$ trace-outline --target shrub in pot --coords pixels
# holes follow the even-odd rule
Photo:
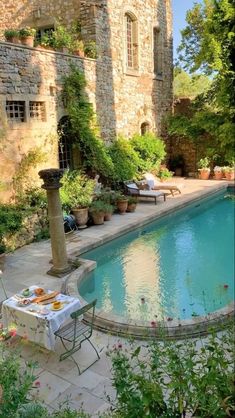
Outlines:
[[[81,228],[85,228],[88,220],[88,208],[92,201],[94,190],[95,184],[94,180],[88,178],[85,174],[78,170],[67,170],[61,180],[62,186],[60,190],[60,194],[62,203],[62,207],[69,213],[71,210],[75,217],[77,225]]]
[[[84,57],[85,55],[84,48],[84,44],[82,40],[79,40],[77,39],[73,41],[71,46],[71,50],[74,55],[76,55],[80,57]]]
[[[96,200],[92,202],[90,206],[89,211],[92,217],[93,221],[95,225],[100,225],[104,223],[104,218],[107,208],[107,204],[104,202],[100,200]]]
[[[7,29],[4,31],[4,35],[7,42],[16,43],[16,44],[20,43],[19,35],[19,31],[16,29]]]
[[[111,204],[106,203],[106,208],[104,217],[104,221],[110,221],[113,213],[114,208],[113,207]]]
[[[214,179],[217,180],[221,180],[223,176],[223,171],[222,167],[218,166],[215,166],[213,170],[214,172]]]
[[[137,203],[137,198],[132,196],[130,196],[129,198],[128,196],[128,201],[127,212],[131,212],[133,213],[135,211]]]
[[[210,169],[209,164],[210,166],[210,161],[208,157],[206,157],[199,160],[197,165],[198,167],[199,175],[199,179],[208,180],[210,175]]]
[[[159,177],[161,182],[168,180],[166,179],[172,178],[173,172],[169,171],[164,165],[162,166],[161,166],[157,172],[157,177]]]
[[[70,32],[63,26],[61,25],[60,24],[52,34],[53,42],[54,47],[60,51],[66,53],[71,49],[72,41],[72,36]]]
[[[34,40],[36,33],[36,29],[27,27],[25,28],[20,29],[19,34],[20,39],[21,43],[21,44],[31,47],[35,46],[34,45]]]
[[[116,199],[116,203],[118,211],[120,214],[124,214],[127,210],[128,204],[128,197],[124,195],[120,194],[117,194]]]
[[[226,166],[224,167],[223,168],[223,172],[227,180],[232,181],[230,180],[234,180],[235,176],[235,169],[234,167]]]

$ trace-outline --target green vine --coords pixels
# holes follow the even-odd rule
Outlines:
[[[84,74],[80,72],[80,71],[72,65],[70,74],[64,78],[64,89],[63,87],[62,97],[68,112],[69,117],[71,124],[71,128],[74,144],[79,148],[83,161],[83,165],[86,170],[91,170],[99,173],[108,179],[112,176],[113,168],[113,164],[111,159],[107,152],[105,145],[97,133],[97,127],[94,126],[94,115],[93,108],[87,97],[85,90],[86,83]]]
[[[40,147],[36,147],[28,151],[28,153],[24,155],[13,178],[13,187],[16,200],[20,200],[24,194],[24,191],[31,186],[32,183],[30,170],[34,167],[41,163],[46,161],[46,154],[42,151]]]

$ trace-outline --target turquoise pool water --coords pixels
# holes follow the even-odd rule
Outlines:
[[[193,205],[145,226],[89,252],[82,255],[85,258],[97,261],[97,267],[79,287],[79,293],[88,301],[98,298],[97,307],[109,312],[133,319],[149,321],[168,317],[186,319],[199,315],[203,315],[221,308],[233,300],[234,290],[234,200],[225,198],[225,193]]]

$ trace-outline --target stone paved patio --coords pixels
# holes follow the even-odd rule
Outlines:
[[[67,398],[71,400],[71,406],[78,409],[83,406],[84,410],[94,417],[98,417],[100,413],[109,408],[115,398],[115,393],[111,383],[110,360],[106,355],[107,349],[122,339],[95,331],[93,335],[93,341],[100,353],[101,359],[79,376],[73,360],[69,359],[59,362],[59,355],[61,351],[61,344],[57,343],[55,352],[51,352],[16,337],[13,344],[20,350],[23,359],[38,361],[38,379],[41,383],[37,396],[51,408],[55,408],[59,403]],[[155,206],[152,200],[147,201],[139,204],[135,213],[120,215],[114,215],[111,221],[101,226],[97,226],[76,232],[66,237],[68,254],[73,257],[82,253],[86,249],[91,248],[124,232],[142,224],[168,211],[173,211],[177,207],[183,206],[193,199],[199,199],[209,193],[226,187],[228,181],[205,181],[190,179],[185,180],[179,179],[173,181],[184,182],[184,187],[182,195],[168,196],[166,203],[159,199],[159,203]],[[50,249],[50,241],[44,241],[26,246],[6,256],[2,279],[9,297],[24,288],[34,284],[53,290],[60,290],[64,279],[55,278],[46,274],[50,267],[51,254]],[[94,359],[95,353],[88,343],[84,345],[74,356],[82,368]],[[1,287],[0,289],[0,300],[4,299]]]

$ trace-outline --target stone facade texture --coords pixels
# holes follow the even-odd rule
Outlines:
[[[94,106],[103,139],[108,143],[120,133],[128,137],[140,131],[141,124],[148,123],[151,130],[161,134],[163,116],[172,109],[172,23],[171,2],[167,0],[99,0],[95,1],[61,0],[42,0],[39,5],[37,0],[28,1],[24,0],[12,1],[0,0],[0,25],[1,29],[0,56],[0,161],[1,183],[5,188],[4,192],[0,190],[0,199],[9,199],[12,179],[23,156],[33,147],[42,146],[47,153],[48,161],[36,169],[58,166],[58,145],[56,137],[58,123],[66,111],[60,97],[63,81],[63,76],[69,73],[69,66],[71,61],[86,74],[87,86],[87,94]],[[4,42],[3,31],[10,27],[18,28],[28,26],[39,28],[54,25],[59,21],[68,26],[77,19],[81,21],[83,40],[95,40],[98,48],[98,58],[94,60],[77,58],[71,55],[25,47]],[[129,13],[137,22],[137,68],[131,72],[127,67],[125,14]],[[21,123],[10,122],[5,112],[6,100],[26,101],[26,121]],[[162,75],[154,74],[153,37],[153,30],[156,26],[160,32],[161,37]],[[30,100],[44,102],[46,107],[46,118],[43,122],[30,120],[29,105]]]

